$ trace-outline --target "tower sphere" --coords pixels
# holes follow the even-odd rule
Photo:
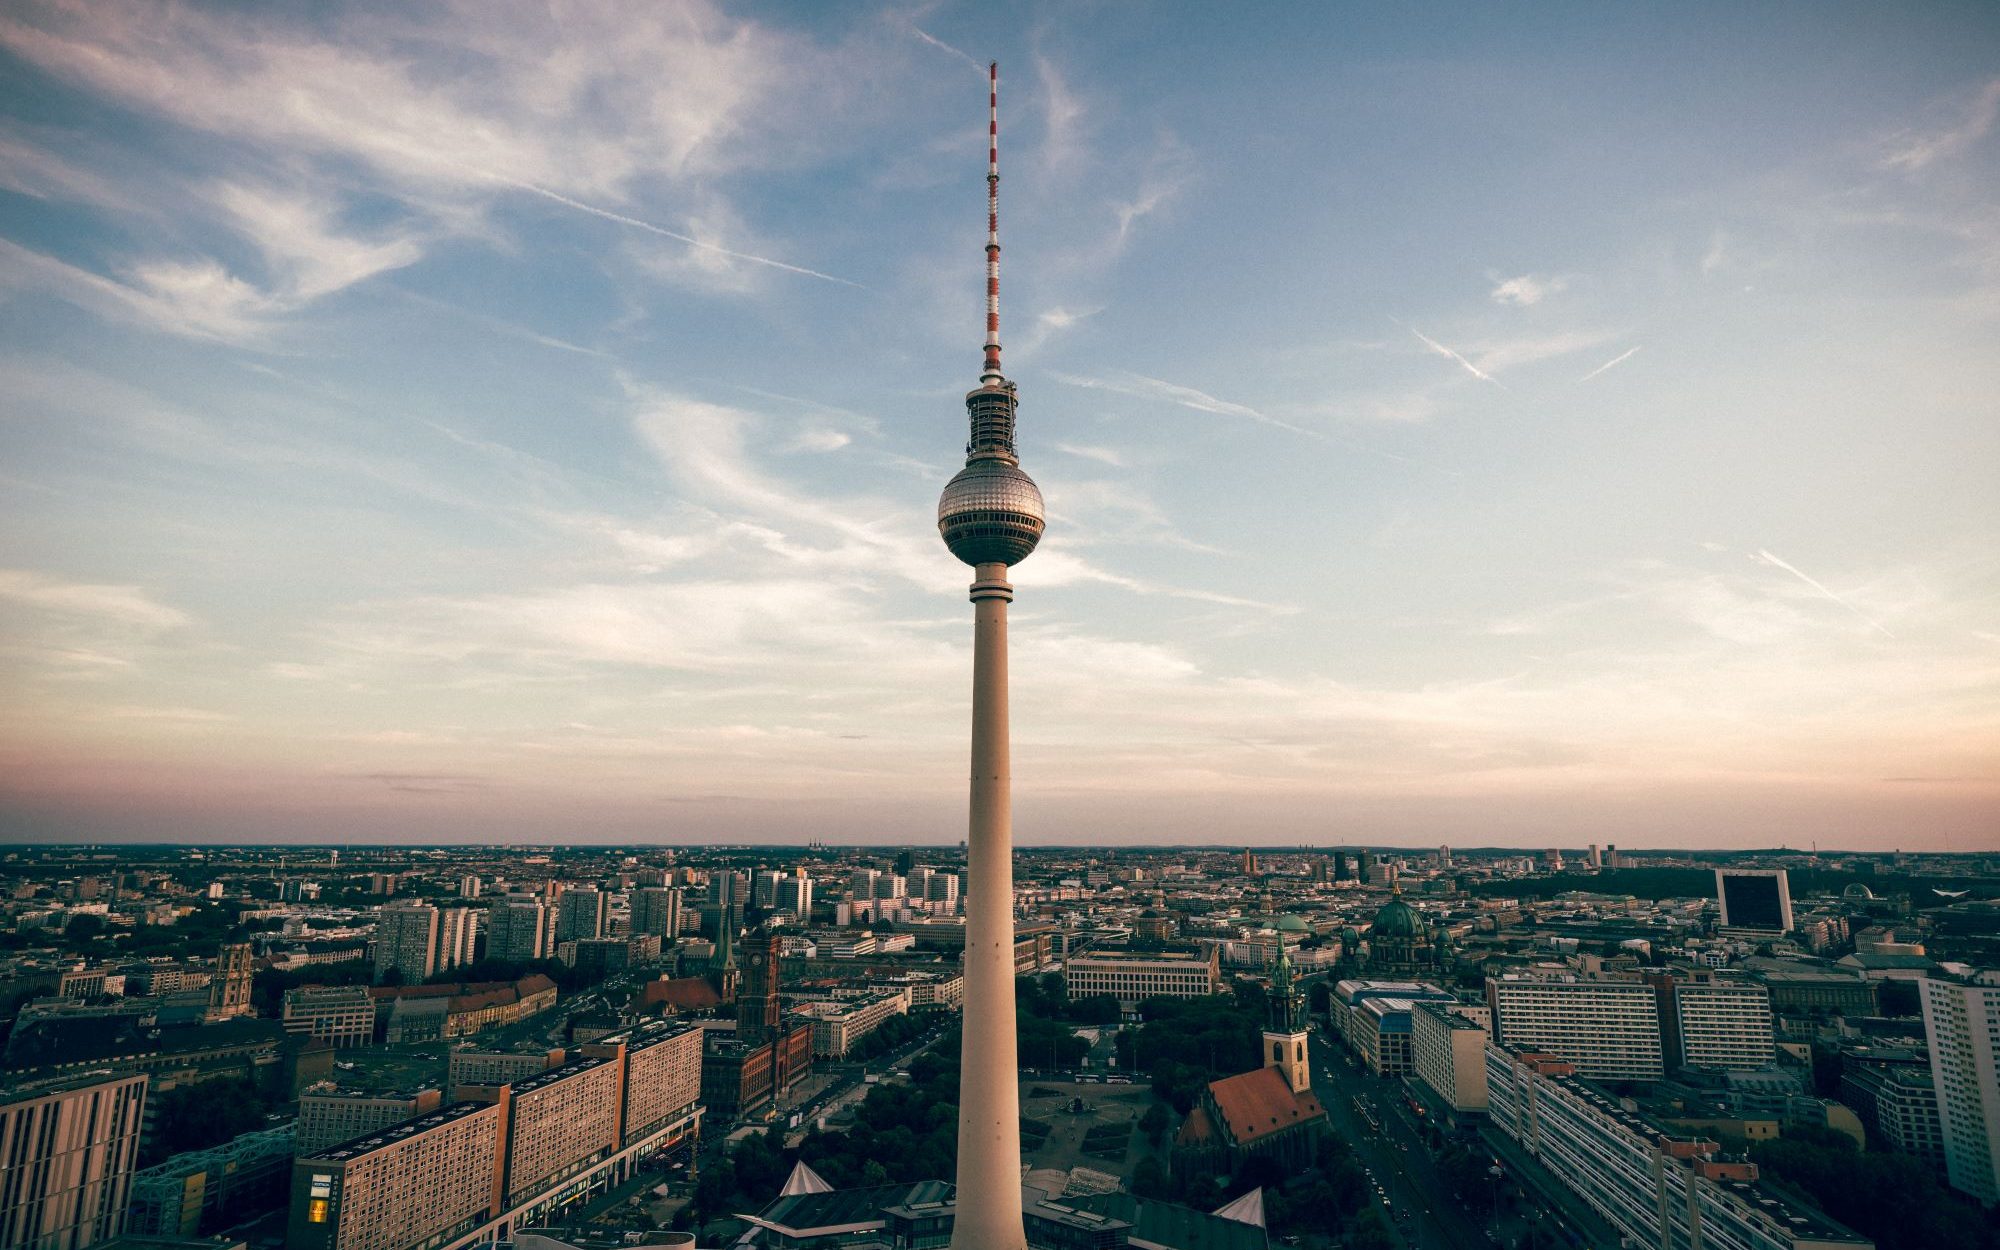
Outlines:
[[[1046,524],[1042,495],[1032,479],[1015,465],[1001,458],[975,458],[946,485],[940,498],[938,525],[944,541],[955,556],[968,565],[988,563],[1015,564],[1026,558],[1035,548]]]

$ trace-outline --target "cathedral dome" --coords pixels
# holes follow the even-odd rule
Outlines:
[[[1370,934],[1371,938],[1393,937],[1414,939],[1423,935],[1424,926],[1417,910],[1399,897],[1392,897],[1380,910],[1375,917]]]

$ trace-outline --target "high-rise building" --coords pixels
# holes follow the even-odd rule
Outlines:
[[[488,957],[515,962],[528,962],[549,958],[553,949],[553,924],[550,909],[535,895],[507,895],[489,909],[487,951]]]
[[[1603,865],[1603,859],[1599,846],[1593,842],[1588,848],[1589,865],[1593,869],[1601,869]]]
[[[384,906],[377,913],[375,953],[375,974],[378,981],[387,979],[392,972],[399,975],[401,983],[409,985],[422,984],[436,969],[435,961],[439,910],[426,904],[404,903]]]
[[[753,878],[751,901],[753,906],[768,911],[775,907],[779,884],[787,874],[777,870],[759,870]]]
[[[29,1085],[0,1092],[0,1245],[15,1250],[77,1250],[118,1235],[123,1229],[130,1188],[137,1161],[148,1081],[145,1074],[118,1076],[94,1076]]]
[[[1794,927],[1787,871],[1783,869],[1762,870],[1758,869],[1720,868],[1715,870],[1721,930],[1749,935],[1780,935],[1790,932]]]
[[[442,972],[467,965],[475,962],[479,912],[472,908],[455,907],[440,909],[433,971]]]
[[[2000,974],[1986,972],[1966,981],[1926,978],[1920,984],[1921,1003],[1942,1135],[1947,1178],[1950,1186],[1990,1206],[2000,1201]]]
[[[1579,1075],[1606,1080],[1659,1080],[1664,1074],[1664,1048],[1654,987],[1635,981],[1509,975],[1489,978],[1486,985],[1496,1040],[1510,1047],[1551,1055],[1574,1066]]]
[[[503,1210],[504,1162],[500,1147],[507,1120],[505,1101],[455,1103],[385,1131],[300,1158],[295,1162],[286,1246],[293,1250],[395,1250],[447,1244],[473,1232]]]
[[[878,880],[882,874],[878,868],[857,868],[850,873],[849,878],[848,895],[851,900],[858,901],[874,899]]]
[[[459,889],[460,897],[467,899],[477,899],[482,895],[484,883],[478,875],[465,875],[461,880]]]
[[[664,945],[669,945],[678,939],[681,922],[682,894],[678,888],[663,886],[646,886],[635,891],[631,900],[631,929],[634,934],[648,934],[658,936]]]
[[[565,890],[557,899],[557,915],[554,942],[558,944],[568,941],[593,939],[603,936],[608,913],[609,896],[603,891],[590,886]]]
[[[1247,848],[1241,852],[1241,871],[1244,876],[1249,877],[1257,875],[1258,871],[1258,858],[1251,849]]]
[[[777,885],[775,911],[803,920],[810,918],[813,905],[815,884],[802,868],[783,878]]]
[[[220,948],[209,989],[210,997],[206,1019],[211,1022],[255,1014],[252,996],[254,973],[253,948],[247,943],[227,943]]]
[[[1020,1192],[1020,1127],[1015,1006],[1007,623],[1008,569],[1034,551],[1046,524],[1041,493],[1020,467],[1015,444],[1016,388],[1002,373],[998,308],[1000,244],[998,235],[997,66],[990,68],[986,338],[980,385],[966,396],[970,430],[965,467],[944,487],[939,506],[940,533],[954,556],[975,569],[969,593],[975,607],[970,799],[968,837],[970,885],[963,966],[966,989],[957,1164],[957,1209],[951,1244],[957,1250],[1023,1250],[1025,1239]]]
[[[1741,1070],[1762,1068],[1775,1059],[1775,1043],[1769,994],[1763,985],[1702,981],[1693,983],[1674,982],[1663,1007],[1672,1012],[1663,1022],[1669,1026],[1667,1062],[1707,1070]]]
[[[1559,848],[1548,848],[1544,854],[1544,859],[1546,870],[1552,873],[1561,872],[1564,868],[1564,861]]]

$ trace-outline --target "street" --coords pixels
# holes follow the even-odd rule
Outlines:
[[[1400,1081],[1378,1078],[1349,1065],[1349,1054],[1316,1028],[1309,1040],[1313,1087],[1339,1134],[1351,1144],[1406,1239],[1420,1250],[1493,1250],[1485,1226],[1486,1210],[1469,1209],[1446,1188],[1425,1146],[1416,1120],[1405,1102]],[[1368,1125],[1354,1109],[1355,1097],[1361,1096],[1379,1124],[1379,1131]]]

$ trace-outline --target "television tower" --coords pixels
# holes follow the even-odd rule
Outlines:
[[[966,395],[970,429],[965,468],[946,485],[939,503],[939,529],[952,554],[975,569],[969,597],[976,607],[968,844],[969,884],[963,970],[965,988],[955,1216],[951,1250],[1025,1250],[1020,1191],[1019,1093],[1014,990],[1014,944],[1006,616],[1012,592],[1006,572],[1034,550],[1045,527],[1043,499],[1034,481],[1019,468],[1014,439],[1017,392],[1001,372],[998,301],[1000,244],[998,239],[997,62],[989,67],[988,237],[986,243],[986,330],[979,386]]]

